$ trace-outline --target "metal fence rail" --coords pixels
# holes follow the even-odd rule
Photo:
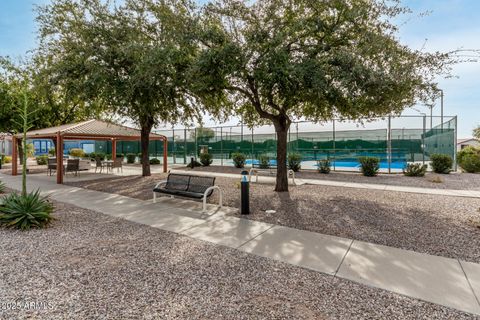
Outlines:
[[[409,162],[428,162],[431,154],[440,153],[450,155],[454,160],[456,156],[457,116],[443,117],[445,121],[441,122],[442,117],[412,116],[401,116],[361,121],[335,120],[327,123],[297,122],[292,124],[288,134],[288,152],[301,154],[303,162],[307,165],[315,165],[317,160],[328,159],[332,162],[333,169],[343,168],[342,170],[354,169],[359,156],[374,156],[380,158],[381,168],[389,172],[401,170]],[[276,159],[276,134],[272,126],[250,128],[244,125],[203,128],[177,128],[154,131],[169,138],[168,151],[169,162],[186,164],[191,157],[198,157],[201,152],[207,152],[213,155],[215,163],[221,165],[231,165],[232,154],[238,152],[245,154],[249,161],[255,161],[262,155]],[[120,143],[116,152],[140,152],[134,146],[124,145]],[[152,143],[151,154],[162,154],[163,146]]]

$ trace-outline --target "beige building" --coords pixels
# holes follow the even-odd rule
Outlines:
[[[468,138],[466,139],[461,139],[457,140],[457,151],[459,151],[468,146],[471,146],[480,148],[480,142],[478,139],[472,138]]]

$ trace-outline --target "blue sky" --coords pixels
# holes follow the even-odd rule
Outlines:
[[[400,20],[402,24],[399,35],[401,42],[419,50],[425,43],[425,49],[431,51],[448,51],[460,48],[471,49],[480,49],[480,1],[476,0],[404,0],[404,4],[413,9],[414,14]],[[459,127],[459,137],[470,137],[472,129],[480,124],[480,62],[475,63],[466,63],[455,66],[454,71],[455,78],[447,79],[438,79],[440,86],[445,91],[445,115],[458,115]],[[26,51],[35,47],[35,15],[32,9],[35,4],[46,4],[50,0],[0,0],[0,55],[8,55],[16,58],[24,55]],[[434,115],[440,115],[439,105],[434,108]],[[414,110],[406,110],[405,114],[419,114]],[[420,12],[430,11],[427,16],[419,17]],[[418,106],[421,112],[429,112],[426,107]]]

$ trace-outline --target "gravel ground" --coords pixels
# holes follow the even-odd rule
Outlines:
[[[290,188],[290,193],[275,193],[272,185],[252,184],[250,196],[252,213],[245,218],[306,230],[426,253],[480,263],[480,199],[425,195],[397,192],[324,186],[304,185]],[[71,185],[101,191],[120,194],[144,200],[152,199],[151,191],[155,183],[166,178],[164,173],[145,178],[135,176],[123,177],[115,177],[90,181],[67,183]],[[239,208],[239,183],[237,179],[217,178],[216,183],[224,192],[224,205]],[[218,203],[218,195],[214,194],[208,202]],[[266,213],[266,210],[276,210],[275,214]]]
[[[48,229],[23,232],[0,229],[0,271],[2,275],[0,279],[0,318],[5,319],[179,319],[406,319],[474,319],[472,315],[336,278],[305,269],[204,242],[60,203],[54,203],[56,207],[55,220]],[[28,309],[23,306],[32,302],[43,303],[48,307],[40,310]],[[9,310],[7,305],[14,302],[23,308]]]
[[[407,177],[402,174],[380,174],[375,177],[365,177],[359,173],[343,172],[332,172],[329,174],[321,174],[312,170],[302,170],[295,174],[296,178],[340,181],[345,182],[367,183],[404,186],[431,188],[446,189],[473,190],[480,190],[480,174],[462,173],[452,173],[447,175],[443,175],[432,173],[427,173],[425,177]],[[199,167],[194,169],[194,171],[201,171],[216,172],[240,174],[243,169],[239,169],[232,166],[211,166],[207,167]],[[269,173],[259,173],[265,175]],[[177,168],[180,169],[187,169],[185,168]]]

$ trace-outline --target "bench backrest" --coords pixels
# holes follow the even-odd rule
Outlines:
[[[165,187],[167,189],[183,191],[187,191],[189,184],[190,176],[186,175],[174,174],[169,174],[167,180]]]
[[[169,174],[167,180],[165,188],[167,189],[183,191],[198,193],[203,193],[210,187],[214,186],[215,181],[215,177],[209,177],[195,176],[176,174]],[[214,191],[212,189],[208,196]]]
[[[188,192],[201,193],[203,194],[208,188],[214,186],[215,181],[215,177],[190,176],[189,186],[187,190]],[[213,190],[210,190],[209,194],[206,195],[209,196],[213,193]]]

